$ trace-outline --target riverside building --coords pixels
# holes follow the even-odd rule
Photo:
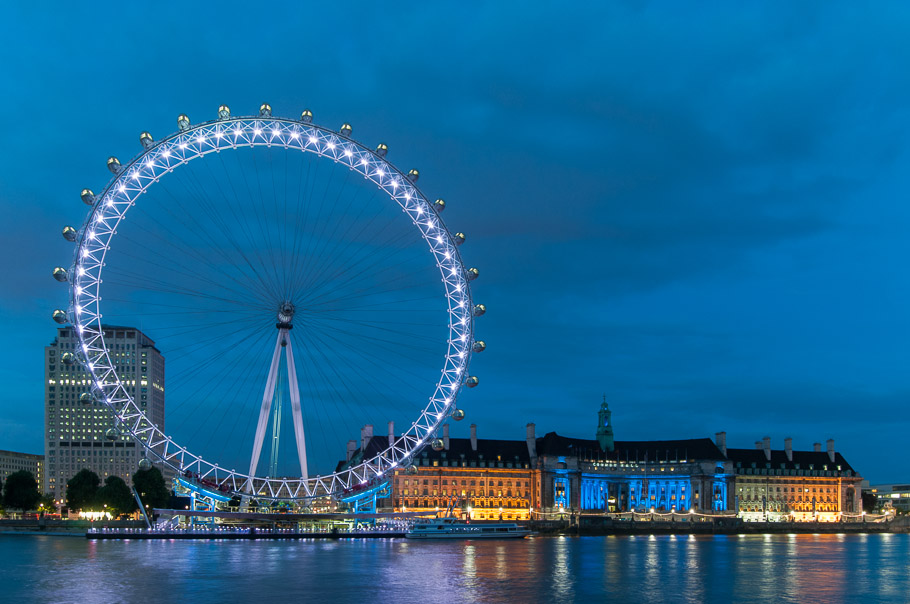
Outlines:
[[[527,425],[527,441],[539,483],[537,507],[542,517],[571,513],[670,512],[724,512],[730,509],[730,486],[733,478],[732,465],[710,438],[675,440],[634,441],[615,441],[610,410],[605,399],[599,409],[596,436],[593,440],[564,437],[552,432],[541,438],[534,438],[535,424]]]
[[[44,456],[32,454],[0,450],[0,480],[4,485],[8,476],[16,472],[24,470],[30,472],[35,478],[38,484],[39,492],[43,487],[43,478]]]
[[[812,451],[793,451],[791,438],[786,438],[784,450],[772,450],[770,436],[755,442],[755,449],[725,449],[725,433],[718,433],[717,438],[734,466],[736,507],[739,516],[746,520],[775,521],[838,521],[844,516],[861,514],[861,478],[839,452],[835,451],[833,438],[827,441],[827,451],[822,451],[821,443],[814,443]]]
[[[66,352],[78,354],[76,337],[71,327],[58,328],[57,338],[45,348],[45,452],[46,464],[43,488],[61,504],[65,501],[66,482],[83,468],[91,469],[104,481],[107,476],[121,476],[128,484],[142,457],[142,448],[125,435],[120,434],[109,409],[92,397],[90,376],[77,361],[68,365],[61,360]],[[105,341],[125,387],[149,419],[160,428],[164,430],[164,405],[165,377],[164,358],[155,346],[155,342],[136,328],[122,326],[103,326]]]
[[[792,439],[786,439],[784,451],[771,451],[769,438],[759,441],[755,449],[727,449],[725,432],[717,432],[715,440],[708,438],[638,441],[614,441],[611,412],[605,400],[600,406],[594,439],[569,438],[552,432],[538,438],[534,423],[527,424],[525,441],[478,439],[476,425],[471,425],[471,438],[449,438],[448,425],[443,426],[443,449],[436,451],[428,447],[415,458],[411,468],[396,471],[390,481],[389,494],[377,502],[380,509],[391,512],[444,512],[451,503],[462,517],[479,520],[515,520],[565,518],[576,515],[642,513],[689,513],[737,516],[747,521],[835,521],[861,513],[859,476],[829,440],[825,452],[817,442],[813,451],[792,451]],[[372,425],[362,429],[360,446],[350,440],[345,464],[358,463],[377,454],[396,439],[391,423],[388,437],[373,437]]]
[[[462,518],[478,520],[529,520],[533,509],[533,487],[535,480],[525,441],[478,439],[476,425],[471,424],[470,438],[450,438],[448,425],[443,426],[443,449],[436,451],[427,446],[415,459],[411,471],[397,470],[391,478],[391,496],[379,500],[378,505],[383,511],[444,513],[452,505],[456,514]],[[389,446],[389,441],[394,439],[394,429],[391,423],[389,436],[373,437],[371,425],[363,428],[361,436],[361,447],[357,449],[355,441],[349,441],[347,463],[357,463],[364,458],[363,450],[367,459]]]

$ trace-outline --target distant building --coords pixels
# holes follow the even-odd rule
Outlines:
[[[44,455],[38,455],[0,450],[0,477],[4,484],[8,476],[18,471],[25,470],[31,473],[35,477],[40,492],[43,487],[44,461]]]
[[[793,451],[791,438],[785,439],[785,450],[772,450],[769,436],[755,443],[755,449],[725,449],[725,433],[718,433],[718,441],[722,442],[728,458],[733,464],[735,479],[734,491],[738,515],[746,520],[839,521],[843,515],[861,514],[861,478],[839,452],[835,452],[833,439],[827,440],[827,451],[822,451],[820,443],[815,443],[812,451]]]
[[[43,489],[59,502],[64,501],[67,480],[84,468],[92,470],[104,481],[107,476],[118,475],[129,484],[143,454],[142,448],[127,435],[119,433],[112,414],[106,406],[91,397],[90,376],[78,362],[68,366],[61,361],[61,356],[67,352],[78,354],[76,337],[71,327],[59,328],[56,339],[45,348],[45,446],[46,468]],[[163,431],[165,418],[164,400],[165,378],[164,358],[150,338],[133,327],[103,326],[104,339],[123,384],[152,422]]]
[[[900,484],[888,484],[874,485],[868,490],[877,496],[876,508],[883,511],[894,510],[903,513],[910,513],[910,484],[906,483]]]

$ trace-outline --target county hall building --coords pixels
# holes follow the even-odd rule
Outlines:
[[[450,506],[462,517],[480,520],[520,520],[564,517],[575,514],[695,512],[701,514],[735,515],[747,520],[834,521],[860,512],[860,484],[862,480],[829,440],[825,452],[817,442],[812,451],[792,451],[792,439],[786,439],[784,450],[772,451],[769,437],[757,443],[755,449],[727,449],[725,432],[716,433],[716,438],[640,441],[614,441],[611,412],[605,400],[597,413],[597,425],[593,439],[570,438],[553,432],[537,437],[535,424],[527,424],[525,440],[478,439],[476,425],[471,426],[471,438],[449,438],[447,425],[443,427],[443,449],[424,448],[409,470],[397,470],[391,480],[390,495],[377,503],[383,511],[444,513]],[[390,436],[374,437],[370,425],[361,434],[361,447],[350,441],[346,463],[356,463],[386,448],[395,431],[390,427]]]

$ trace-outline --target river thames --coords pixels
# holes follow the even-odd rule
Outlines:
[[[620,537],[541,537],[511,541],[409,541],[401,539],[268,541],[91,541],[78,537],[0,536],[0,581],[4,601],[53,603],[232,602],[533,602],[793,602],[907,602],[910,597],[910,535],[626,536]]]

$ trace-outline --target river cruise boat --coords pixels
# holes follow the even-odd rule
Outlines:
[[[514,538],[524,538],[531,534],[530,530],[514,523],[478,524],[473,524],[453,518],[436,518],[429,520],[423,520],[416,522],[406,534],[406,538],[413,539],[470,539],[491,538],[495,539]]]

